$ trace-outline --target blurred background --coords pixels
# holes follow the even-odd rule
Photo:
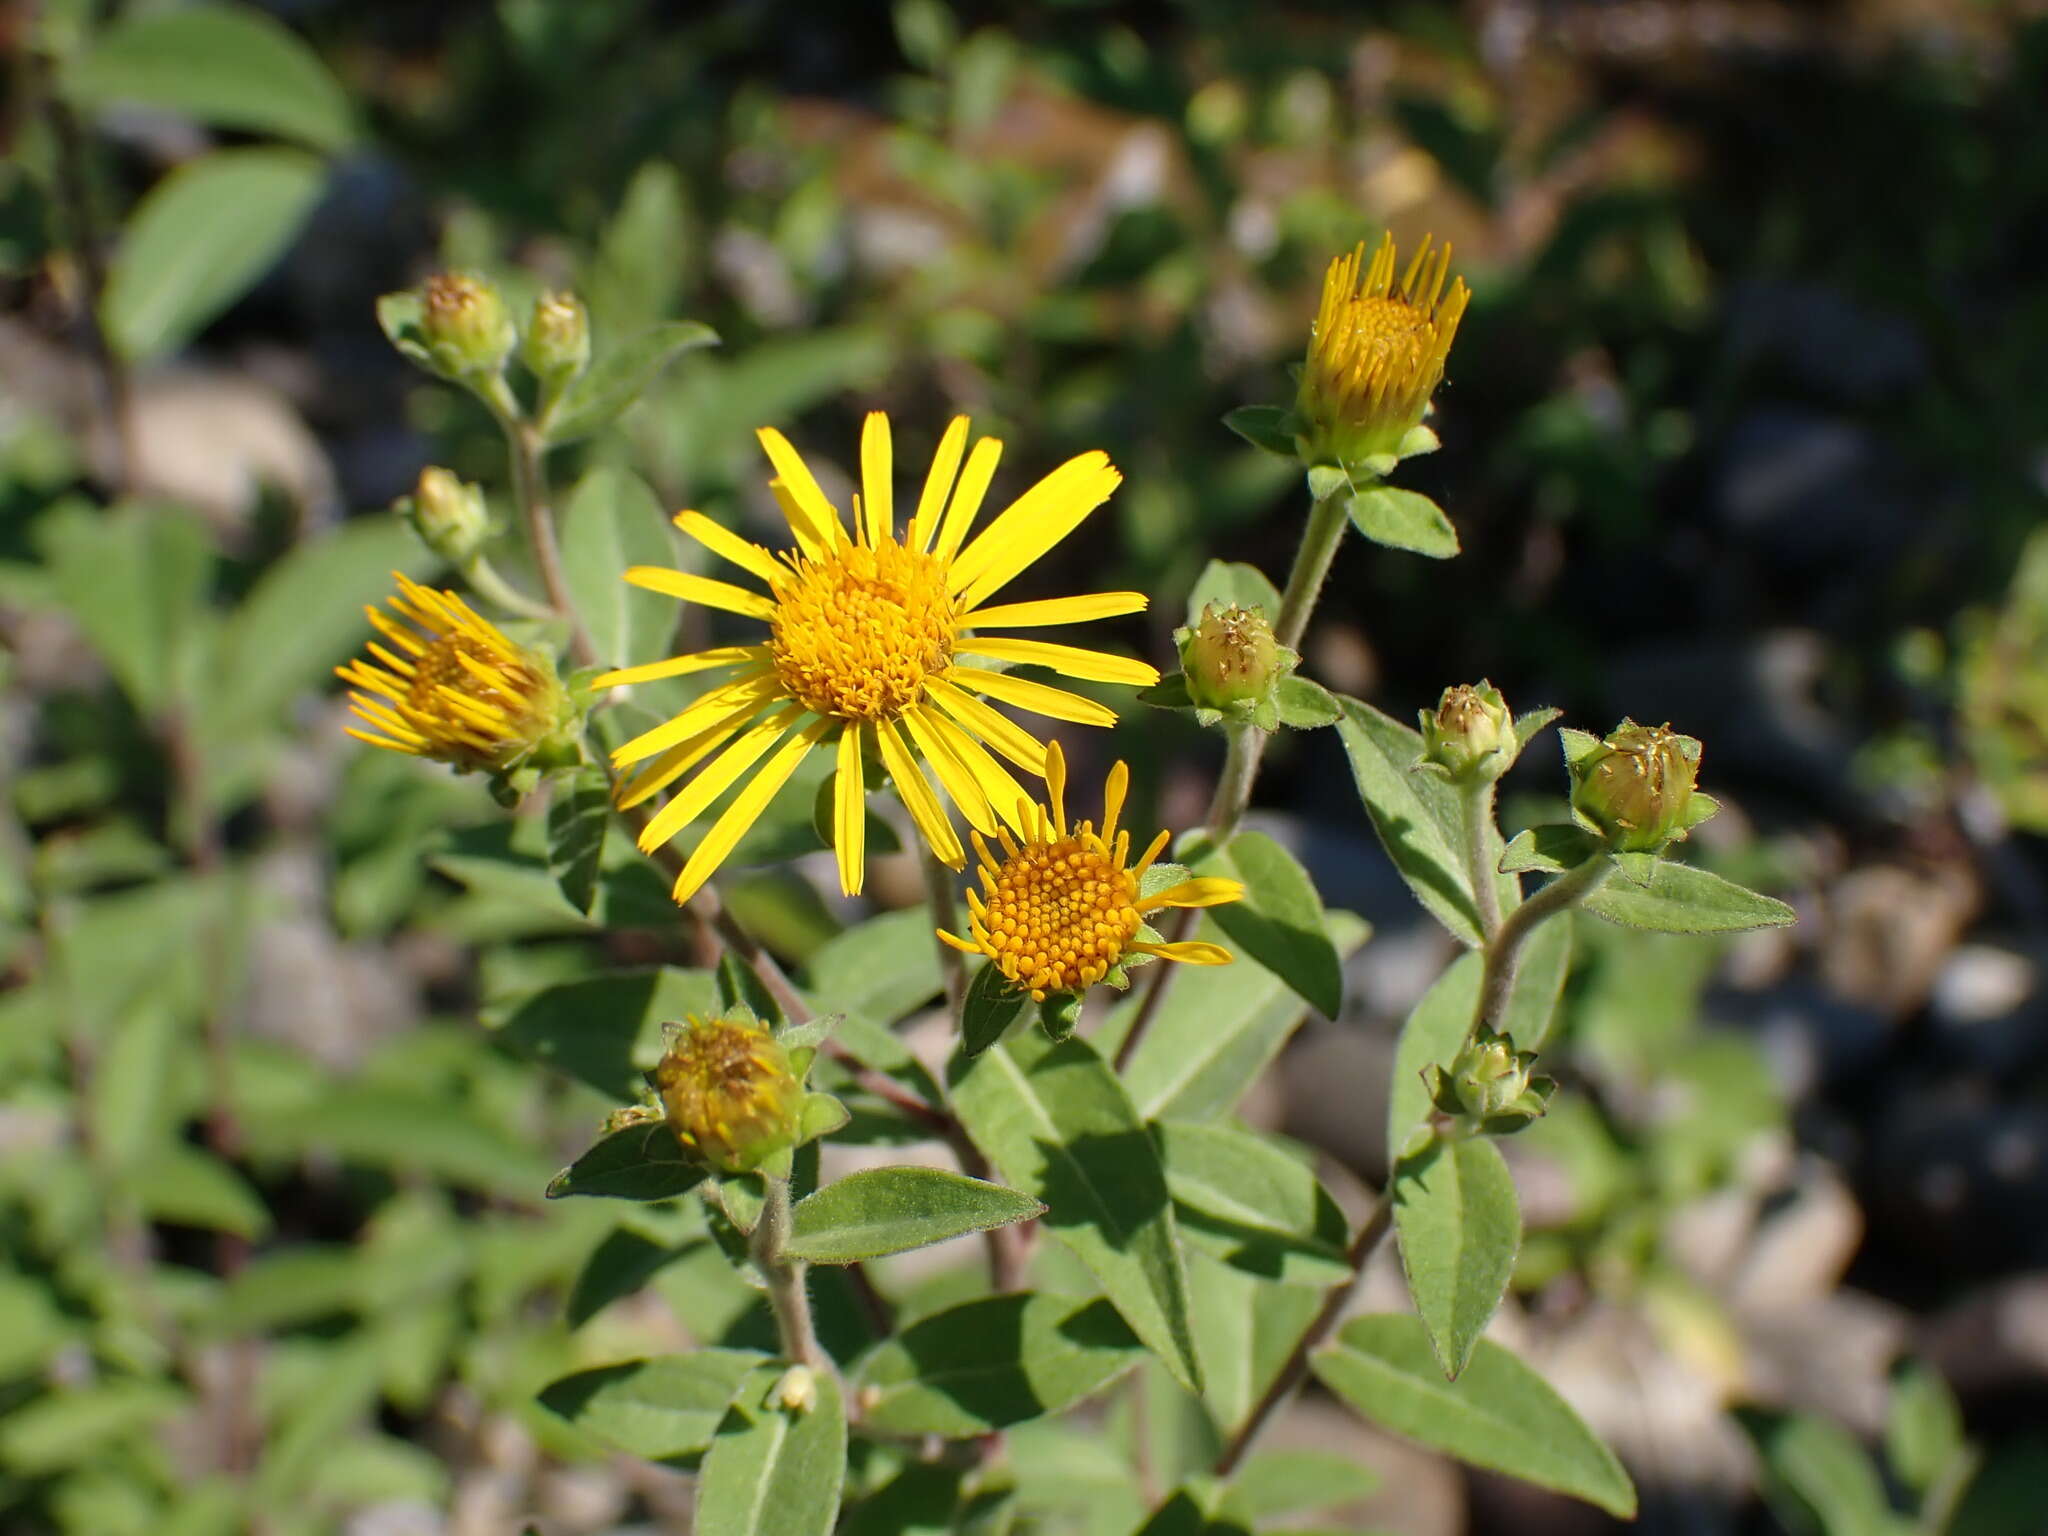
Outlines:
[[[1650,1532],[2040,1532],[2048,1469],[2048,158],[2048,7],[1991,0],[1473,0],[1460,4],[1156,3],[777,5],[764,0],[286,0],[236,7],[17,1],[0,7],[7,60],[0,238],[0,1520],[7,1532],[560,1533],[685,1529],[686,1475],[604,1452],[534,1400],[564,1370],[721,1336],[750,1302],[718,1260],[677,1255],[613,1211],[544,1206],[540,1192],[609,1101],[521,1056],[503,1001],[590,963],[671,956],[673,912],[626,880],[594,926],[564,905],[478,784],[351,743],[326,670],[352,652],[389,568],[435,571],[387,507],[431,461],[504,492],[503,448],[483,411],[399,358],[376,327],[375,298],[447,266],[584,295],[601,345],[672,317],[711,323],[724,345],[678,359],[614,431],[557,457],[555,479],[628,466],[668,505],[770,529],[756,425],[845,470],[863,411],[886,407],[917,464],[956,410],[1008,443],[998,495],[1095,446],[1127,475],[1115,499],[1029,578],[1033,594],[1134,586],[1155,600],[1118,638],[1157,661],[1212,555],[1284,573],[1307,505],[1297,475],[1219,426],[1229,408],[1288,398],[1325,263],[1356,240],[1447,238],[1474,293],[1433,418],[1445,447],[1402,473],[1450,511],[1465,553],[1443,564],[1350,542],[1304,648],[1310,674],[1402,717],[1479,676],[1586,729],[1663,719],[1706,742],[1702,784],[1726,801],[1698,856],[1797,905],[1800,925],[1724,943],[1626,934],[1583,920],[1555,1064],[1569,1091],[1510,1151],[1531,1231],[1501,1328],[1630,1462]],[[1309,1020],[1247,1110],[1375,1185],[1393,1029],[1452,953],[1372,843],[1333,732],[1270,753],[1257,814],[1376,935],[1350,962],[1344,1017]],[[1402,1447],[1311,1395],[1280,1438],[1356,1452],[1383,1480],[1348,1528],[1410,1533],[1601,1531],[1607,1517]],[[1131,707],[1116,731],[1067,738],[1084,780],[1124,755],[1161,825],[1199,820],[1221,752],[1183,716]],[[795,874],[736,879],[731,902],[793,964],[814,957],[850,915]],[[1143,1493],[1019,1433],[1015,1457],[1084,1494],[1069,1530],[1123,1536]],[[1565,778],[1543,747],[1506,784],[1511,821],[1554,814]],[[1980,1470],[1951,1490],[1926,1436],[1968,1440]],[[880,863],[872,903],[915,904],[916,869]],[[1939,1376],[1962,1414],[1898,1409]]]

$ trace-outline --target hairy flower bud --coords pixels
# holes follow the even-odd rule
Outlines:
[[[1673,732],[1667,724],[1652,728],[1626,720],[1602,742],[1571,765],[1574,810],[1605,835],[1618,852],[1655,852],[1686,831],[1693,820],[1691,812],[1701,748],[1699,740]]]
[[[1189,697],[1197,706],[1220,709],[1263,697],[1283,670],[1283,653],[1263,612],[1256,608],[1206,606],[1199,623],[1186,633],[1180,651]]]
[[[582,302],[574,293],[543,293],[535,302],[522,345],[522,360],[547,390],[558,391],[579,375],[588,364],[591,348],[588,312]]]
[[[397,503],[397,510],[405,517],[428,548],[454,566],[463,566],[479,552],[488,533],[488,521],[481,487],[461,481],[451,470],[431,465],[422,471],[413,494]]]
[[[805,1093],[786,1049],[771,1031],[742,1009],[714,1018],[689,1017],[678,1029],[652,1076],[668,1123],[684,1149],[725,1172],[747,1172],[798,1140]]]
[[[1517,1050],[1510,1036],[1482,1029],[1464,1043],[1448,1068],[1431,1068],[1428,1080],[1435,1110],[1470,1130],[1489,1135],[1512,1134],[1541,1117],[1556,1086],[1553,1080],[1533,1074],[1536,1054]]]
[[[1499,777],[1512,763],[1519,748],[1512,714],[1500,692],[1484,679],[1478,685],[1457,685],[1446,690],[1436,711],[1421,715],[1421,728],[1424,741],[1424,761],[1440,766],[1454,780],[1491,780]]]
[[[444,373],[457,377],[493,376],[502,368],[517,342],[516,329],[496,288],[486,282],[465,274],[443,273],[429,278],[421,294],[420,330],[431,358]]]

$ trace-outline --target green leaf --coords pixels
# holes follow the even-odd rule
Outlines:
[[[591,368],[571,385],[545,426],[548,441],[554,445],[568,443],[603,428],[632,405],[675,357],[686,351],[719,344],[718,333],[700,322],[665,322],[600,355]]]
[[[233,1166],[210,1154],[185,1145],[159,1146],[124,1179],[124,1187],[152,1220],[224,1232],[252,1241],[267,1235],[272,1226],[271,1215],[261,1199]]]
[[[1341,1010],[1343,986],[1342,964],[1328,933],[1321,901],[1310,877],[1293,856],[1270,837],[1257,831],[1241,831],[1221,850],[1200,861],[1201,873],[1238,878],[1246,887],[1244,898],[1209,909],[1210,920],[1249,958],[1265,967],[1326,1017],[1334,1019]]]
[[[1221,1508],[1224,1513],[1248,1521],[1262,1521],[1292,1515],[1320,1512],[1371,1496],[1380,1485],[1379,1475],[1352,1457],[1322,1450],[1275,1450],[1256,1452],[1233,1476]]]
[[[1698,867],[1664,860],[1647,887],[1610,879],[1585,899],[1585,910],[1622,926],[1671,933],[1726,933],[1795,923],[1797,914],[1785,903],[1750,890]]]
[[[1205,1120],[1228,1113],[1305,1018],[1305,1007],[1296,994],[1264,967],[1239,963],[1175,977],[1146,1034],[1122,1074],[1132,1100],[1145,1119]],[[1327,932],[1340,957],[1355,951],[1370,931],[1369,925],[1346,911],[1327,914]],[[1140,1005],[1135,997],[1118,1006],[1095,1037],[1102,1050],[1113,1051]],[[1220,932],[1205,922],[1197,934],[1213,940]]]
[[[859,1171],[833,1182],[797,1203],[793,1213],[793,1231],[785,1250],[794,1258],[818,1264],[847,1264],[919,1248],[966,1234],[1031,1219],[1043,1213],[1044,1207],[1035,1199],[993,1183],[934,1168],[902,1166]]]
[[[937,940],[929,911],[921,905],[884,914],[845,930],[821,946],[809,957],[807,988],[812,995],[832,1007],[883,1024],[893,1023],[926,1004],[942,989]]]
[[[962,1052],[970,1059],[978,1056],[999,1041],[1030,1005],[1029,993],[1016,988],[992,962],[976,971],[968,989],[962,1011]]]
[[[1542,922],[1524,942],[1509,997],[1499,1024],[1499,1031],[1512,1037],[1518,1049],[1539,1051],[1547,1039],[1570,968],[1573,951],[1573,921],[1569,914],[1558,914]]]
[[[1437,1140],[1396,1167],[1393,1188],[1395,1222],[1411,1294],[1445,1376],[1455,1379],[1464,1368],[1481,1334],[1504,1294],[1521,1242],[1521,1222],[1513,1180],[1496,1146],[1483,1139]]]
[[[1212,559],[1204,569],[1188,597],[1188,625],[1198,624],[1205,608],[1212,604],[1222,607],[1237,606],[1262,610],[1269,622],[1277,618],[1281,605],[1280,594],[1263,572],[1251,565]]]
[[[1897,1527],[1878,1469],[1853,1434],[1829,1420],[1806,1414],[1783,1415],[1740,1414],[1766,1465],[1765,1490],[1772,1505],[1798,1527],[1817,1527],[1828,1536],[1883,1536]]]
[[[289,246],[322,190],[325,169],[319,158],[301,151],[276,148],[220,149],[180,166],[152,187],[132,212],[113,260],[101,306],[101,321],[111,347],[128,361],[144,361],[175,351],[262,277]]]
[[[1200,1374],[1188,1325],[1187,1281],[1164,1172],[1154,1144],[1116,1076],[1086,1041],[1075,1037],[1053,1045],[1037,1032],[1022,1031],[970,1063],[955,1062],[954,1108],[972,1139],[1011,1185],[1044,1201],[1044,1224],[1092,1271],[1117,1309],[1183,1384],[1199,1392]]]
[[[658,1241],[629,1228],[617,1228],[605,1236],[590,1253],[571,1287],[563,1309],[564,1320],[571,1329],[579,1328],[614,1302],[641,1291],[663,1268],[683,1257],[689,1248]]]
[[[348,95],[312,48],[286,27],[254,7],[207,4],[129,14],[95,35],[89,48],[68,62],[63,78],[64,93],[76,104],[89,110],[115,103],[130,103],[189,116],[215,126],[278,134],[319,150],[345,149],[357,131]]]
[[[1328,1285],[1347,1279],[1351,1270],[1344,1257],[1350,1234],[1346,1218],[1307,1163],[1260,1136],[1233,1126],[1168,1120],[1153,1125],[1184,1237],[1239,1269],[1289,1284]]]
[[[107,513],[75,502],[52,512],[38,524],[38,541],[59,598],[106,663],[138,714],[148,718],[161,714],[185,688],[208,616],[204,605],[214,566],[213,548],[203,527],[183,510],[131,503]]]
[[[1227,428],[1254,446],[1289,459],[1297,458],[1298,452],[1295,440],[1297,423],[1292,411],[1284,407],[1269,405],[1248,405],[1230,411],[1222,419]]]
[[[1546,706],[1525,712],[1515,717],[1513,724],[1518,750],[1526,750],[1532,740],[1563,714],[1562,709]]]
[[[851,1375],[864,1426],[881,1433],[969,1438],[1061,1411],[1103,1389],[1144,1357],[1142,1347],[1108,1301],[1036,1294],[1009,1294],[979,1298],[924,1317],[874,1348],[857,1363]]]
[[[1523,830],[1509,841],[1498,865],[1502,873],[1525,872],[1560,873],[1585,861],[1599,850],[1601,843],[1596,835],[1572,824],[1549,824]]]
[[[663,1051],[662,1023],[715,1014],[719,1006],[714,978],[709,972],[666,968],[600,974],[561,984],[484,1010],[484,1022],[514,1048],[587,1082],[616,1102],[632,1102],[642,1085],[642,1073],[657,1064]]]
[[[1352,523],[1363,536],[1377,543],[1439,559],[1453,558],[1461,551],[1457,533],[1443,510],[1427,497],[1411,491],[1381,485],[1353,493],[1348,510]]]
[[[977,1536],[991,1536],[1003,1528],[972,1524],[962,1505],[962,1485],[969,1471],[962,1466],[912,1461],[880,1488],[862,1499],[851,1511],[841,1527],[841,1536]],[[1010,1489],[996,1486],[974,1500],[986,1509],[986,1495],[1007,1499]]]
[[[640,330],[666,318],[683,290],[692,254],[691,223],[683,177],[675,162],[657,157],[638,166],[602,233],[583,288],[598,335],[617,335]]]
[[[1412,771],[1424,752],[1420,735],[1361,701],[1340,697],[1344,716],[1338,723],[1361,799],[1391,860],[1423,906],[1460,940],[1474,946],[1481,940],[1474,900],[1462,855],[1463,817],[1457,790],[1433,774]]]
[[[1319,1379],[1368,1421],[1473,1464],[1588,1501],[1625,1520],[1634,1517],[1637,1505],[1634,1487],[1613,1454],[1542,1379],[1508,1351],[1484,1339],[1478,1342],[1466,1369],[1455,1382],[1445,1382],[1420,1320],[1404,1314],[1359,1317],[1342,1329],[1334,1346],[1317,1355],[1312,1365]]]
[[[1933,1488],[1958,1457],[1967,1453],[1960,1410],[1955,1397],[1939,1373],[1919,1361],[1901,1361],[1892,1373],[1890,1401],[1885,1430],[1886,1456],[1893,1470],[1909,1486],[1924,1496]]]
[[[0,1461],[11,1473],[30,1477],[69,1468],[89,1467],[117,1442],[191,1413],[193,1406],[187,1396],[164,1382],[138,1379],[109,1379],[39,1396],[11,1407],[0,1425]]]
[[[548,863],[565,899],[580,912],[588,915],[596,899],[600,864],[610,817],[610,783],[602,769],[590,765],[555,783],[547,813]]]
[[[787,1367],[774,1362],[756,1367],[742,1382],[702,1461],[695,1518],[699,1530],[719,1536],[827,1536],[837,1520],[845,1471],[847,1435],[844,1407],[837,1378],[830,1372],[813,1372],[817,1402],[806,1411],[795,1411],[774,1400]]]
[[[600,465],[582,476],[570,494],[563,510],[560,541],[564,579],[601,663],[617,668],[656,659],[669,652],[679,610],[674,599],[625,583],[624,572],[634,565],[673,566],[678,562],[667,518],[655,493],[639,477],[624,469]]]
[[[1453,963],[1414,1006],[1400,1033],[1389,1088],[1387,1131],[1389,1164],[1397,1164],[1411,1135],[1430,1113],[1430,1093],[1423,1080],[1430,1066],[1448,1066],[1469,1033],[1478,997],[1482,961],[1476,954],[1466,954]]]
[[[578,1372],[557,1379],[540,1392],[539,1401],[555,1415],[619,1451],[652,1460],[698,1456],[708,1448],[742,1380],[765,1359],[758,1351],[705,1348],[689,1354],[631,1361]]]
[[[1275,695],[1280,722],[1291,729],[1316,729],[1335,724],[1341,718],[1342,710],[1336,695],[1309,679],[1294,674],[1279,680]]]
[[[665,1121],[657,1119],[615,1130],[601,1139],[547,1183],[546,1197],[552,1199],[580,1196],[616,1198],[637,1201],[660,1201],[676,1198],[695,1188],[708,1175],[704,1166],[688,1159]]]

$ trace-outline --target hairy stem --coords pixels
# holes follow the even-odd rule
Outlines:
[[[1478,1000],[1470,1033],[1496,1028],[1503,1017],[1518,969],[1521,947],[1544,920],[1581,902],[1609,878],[1614,862],[1604,849],[1587,860],[1561,874],[1503,918],[1486,947]]]
[[[805,1267],[801,1261],[786,1258],[784,1253],[792,1228],[792,1206],[788,1180],[767,1176],[765,1202],[750,1242],[750,1255],[764,1279],[783,1354],[790,1362],[818,1369],[830,1369],[830,1364],[816,1338],[805,1282]]]
[[[1483,942],[1491,943],[1502,923],[1496,860],[1493,850],[1493,824],[1496,783],[1487,778],[1460,785],[1460,798],[1464,821],[1467,872],[1471,883]]]
[[[530,597],[507,580],[484,555],[478,553],[460,568],[465,581],[481,596],[504,611],[519,617],[547,621],[557,617],[554,609]]]
[[[536,566],[553,611],[568,624],[570,654],[578,666],[596,665],[599,659],[567,586],[544,468],[545,440],[538,426],[527,420],[502,376],[494,376],[483,388],[482,395],[504,434],[511,461],[513,488]]]

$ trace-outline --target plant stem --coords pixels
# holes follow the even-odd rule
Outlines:
[[[832,1368],[816,1338],[804,1278],[804,1263],[783,1257],[793,1224],[789,1183],[785,1178],[765,1177],[766,1198],[750,1242],[750,1255],[763,1278],[776,1323],[783,1355],[793,1363],[823,1370]]]
[[[531,598],[508,581],[480,552],[461,567],[461,576],[478,594],[505,611],[520,617],[539,620],[552,620],[558,617],[554,609]]]
[[[1293,1395],[1307,1377],[1313,1352],[1324,1343],[1341,1320],[1371,1256],[1392,1226],[1393,1200],[1391,1190],[1383,1191],[1347,1250],[1346,1259],[1353,1273],[1328,1291],[1322,1305],[1269,1386],[1219,1456],[1213,1470],[1218,1479],[1228,1477],[1242,1461],[1279,1408]]]
[[[1463,813],[1468,876],[1472,885],[1482,941],[1490,945],[1502,924],[1496,858],[1493,852],[1493,824],[1496,783],[1491,779],[1473,781],[1460,786],[1460,800]]]
[[[568,588],[562,564],[543,463],[546,445],[540,429],[526,418],[502,375],[491,378],[480,391],[505,436],[511,461],[514,494],[522,514],[535,564],[553,611],[568,624],[570,654],[578,666],[597,665],[599,659]]]
[[[1608,879],[1614,865],[1605,849],[1561,874],[1506,916],[1486,946],[1480,989],[1471,1032],[1496,1028],[1505,1011],[1514,983],[1522,944],[1544,920],[1582,901]]]
[[[1348,523],[1348,492],[1339,492],[1314,502],[1284,590],[1273,632],[1280,645],[1298,648]],[[1269,734],[1248,725],[1231,733],[1225,764],[1212,799],[1207,825],[1213,844],[1218,847],[1234,832],[1249,804]],[[1119,1073],[1130,1063],[1161,1005],[1174,966],[1156,963],[1146,979],[1136,1015],[1117,1052],[1114,1064]],[[1197,909],[1181,909],[1168,936],[1174,943],[1188,939],[1201,919]]]

